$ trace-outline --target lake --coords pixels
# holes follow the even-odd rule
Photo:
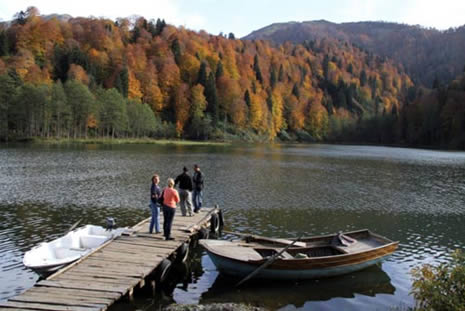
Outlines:
[[[200,146],[122,145],[41,145],[12,144],[0,146],[0,287],[0,301],[14,296],[33,286],[39,276],[22,266],[22,255],[37,243],[59,237],[74,223],[82,218],[82,223],[103,224],[106,217],[115,216],[118,226],[130,226],[149,216],[148,202],[151,176],[156,171],[165,185],[167,178],[178,175],[184,166],[199,164],[206,177],[205,204],[211,206],[217,203],[225,212],[225,230],[244,232],[274,237],[295,237],[302,234],[315,235],[367,228],[400,243],[398,251],[381,265],[341,277],[292,283],[254,281],[239,289],[234,289],[232,280],[219,276],[204,250],[196,249],[191,259],[190,278],[175,288],[171,300],[181,303],[245,302],[278,310],[334,310],[388,310],[392,307],[414,305],[413,298],[409,295],[412,281],[409,272],[413,267],[426,263],[437,263],[449,260],[450,251],[465,246],[465,153],[402,148],[332,145]],[[121,303],[112,309],[154,309],[152,298],[140,297],[133,304]]]

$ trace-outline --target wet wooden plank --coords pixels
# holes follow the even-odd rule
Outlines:
[[[63,297],[51,296],[36,296],[38,295],[31,296],[25,295],[21,295],[8,300],[11,302],[32,303],[48,304],[53,305],[76,306],[92,308],[99,308],[99,309],[108,305],[107,303],[92,303],[85,300],[74,299],[73,297],[67,297],[65,300]]]
[[[59,282],[66,281],[91,283],[97,286],[98,285],[103,287],[107,286],[120,286],[124,287],[125,286],[129,288],[133,286],[140,281],[136,279],[129,280],[129,279],[120,280],[122,279],[107,279],[95,277],[83,276],[70,275],[66,274],[66,275],[61,276],[55,280]]]
[[[37,293],[28,292],[23,295],[21,295],[10,300],[16,300],[20,301],[23,299],[33,299],[37,298],[41,299],[45,297],[52,299],[57,302],[59,302],[62,300],[68,301],[83,302],[89,304],[98,305],[96,304],[103,305],[108,305],[114,302],[115,299],[108,298],[92,297],[83,297],[78,295],[74,295],[70,293],[67,294],[59,293],[52,291],[53,292]]]
[[[121,294],[117,292],[107,292],[97,291],[85,289],[77,290],[79,289],[74,289],[62,288],[36,286],[29,290],[23,294],[29,294],[29,293],[41,295],[74,295],[78,297],[89,298],[94,298],[115,299],[121,296]]]
[[[82,282],[62,281],[49,281],[45,280],[38,283],[37,286],[42,286],[62,288],[77,289],[91,289],[96,291],[109,292],[116,292],[121,294],[125,294],[129,288],[126,286],[103,286],[95,285],[91,283]]]
[[[103,270],[99,267],[90,267],[86,266],[88,267],[81,267],[74,269],[73,270],[74,273],[80,273],[80,272],[92,274],[92,273],[97,274],[102,273],[102,275],[114,275],[115,277],[120,276],[122,276],[140,278],[144,277],[144,272],[131,271],[127,271],[119,269],[107,269]]]
[[[65,305],[44,304],[42,303],[26,303],[20,302],[9,301],[0,303],[0,307],[6,307],[30,309],[40,310],[57,311],[97,311],[102,308],[94,307],[73,306]]]

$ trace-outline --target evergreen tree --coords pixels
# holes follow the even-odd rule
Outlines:
[[[57,137],[63,137],[65,130],[68,137],[71,124],[71,107],[69,106],[64,88],[60,80],[58,80],[52,87],[51,95],[52,117],[52,125],[51,123],[52,130]]]
[[[122,94],[124,98],[128,98],[129,82],[129,75],[127,67],[124,67],[119,73],[116,77],[115,82],[115,88]]]
[[[352,63],[348,63],[350,64],[347,66],[347,72],[351,74],[353,74],[353,67]]]
[[[322,68],[323,66],[323,76],[325,80],[328,80],[329,68],[329,55],[327,54],[325,54],[323,61]]]
[[[161,20],[158,18],[156,22],[155,30],[155,35],[160,35],[164,28],[165,28],[166,24],[164,19],[162,20]]]
[[[8,39],[7,35],[5,31],[0,31],[0,57],[3,56],[7,56],[9,52],[9,46]]]
[[[363,69],[360,74],[360,84],[362,87],[366,85],[367,81],[367,75],[365,70]]]
[[[27,13],[21,10],[21,11],[15,14],[14,17],[14,23],[21,25],[25,25],[27,21]]]
[[[248,88],[245,92],[244,96],[244,100],[248,108],[250,108],[251,102],[250,93],[249,95],[249,91]]]
[[[263,84],[263,79],[259,64],[258,55],[256,54],[254,58],[254,66],[253,64],[254,72],[255,72],[257,81],[258,81]]]
[[[224,75],[224,69],[221,61],[220,61],[217,66],[217,68],[215,76],[216,80],[217,80]]]
[[[200,84],[204,87],[206,87],[207,81],[207,65],[205,61],[201,63],[198,74],[196,84]]]
[[[0,75],[0,140],[3,139],[7,141],[9,133],[8,134],[9,114],[10,114],[9,110],[12,105],[12,101],[16,94],[16,89],[15,82],[11,76],[7,74],[3,74],[5,75]]]
[[[270,74],[270,85],[273,90],[276,85],[278,79],[277,78],[277,74],[274,66],[272,66]]]
[[[215,77],[212,72],[210,72],[204,92],[205,92],[205,97],[207,101],[207,108],[206,110],[212,117],[213,126],[216,126],[218,122],[219,114],[218,100],[216,88],[216,82]]]
[[[181,51],[181,47],[178,39],[177,38],[172,42],[171,47],[171,49],[175,59],[176,64],[179,66],[181,61],[182,52]]]
[[[297,84],[298,83],[295,83],[292,90],[292,94],[297,98],[301,97],[300,96],[300,93],[299,88]]]
[[[278,77],[278,81],[280,82],[284,82],[284,69],[282,64],[281,63],[279,70]]]

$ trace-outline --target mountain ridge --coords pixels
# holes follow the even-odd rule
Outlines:
[[[448,83],[461,73],[465,62],[465,26],[443,30],[438,30],[434,28],[428,28],[417,25],[410,25],[391,22],[378,21],[335,23],[323,20],[301,22],[275,23],[252,32],[241,39],[249,40],[264,39],[280,44],[289,41],[293,43],[300,43],[319,39],[330,38],[346,41],[370,52],[384,57],[388,57],[400,63],[412,77],[415,80],[426,86],[431,86],[436,78],[443,82]]]

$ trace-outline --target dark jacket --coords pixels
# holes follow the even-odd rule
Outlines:
[[[192,180],[190,176],[186,173],[184,172],[175,178],[175,185],[178,185],[179,183],[179,189],[191,191],[193,190]]]
[[[151,201],[156,204],[158,203],[158,199],[161,195],[161,190],[159,186],[153,183],[152,182],[151,189]]]
[[[204,185],[204,176],[202,172],[200,171],[195,171],[193,177],[194,190],[199,191],[200,191],[203,189]]]

